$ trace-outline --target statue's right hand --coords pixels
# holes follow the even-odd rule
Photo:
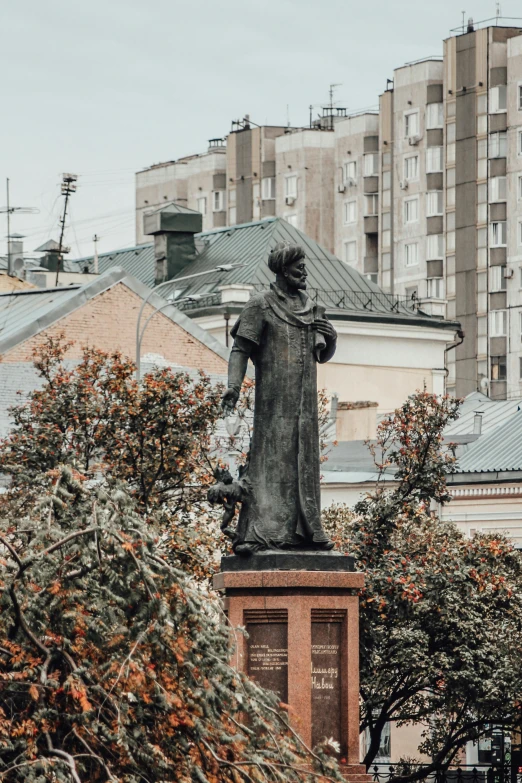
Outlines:
[[[222,398],[222,408],[225,414],[231,414],[234,410],[234,409],[239,397],[239,393],[236,389],[231,387],[227,389]]]

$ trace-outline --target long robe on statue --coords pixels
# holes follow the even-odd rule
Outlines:
[[[242,504],[234,546],[247,543],[253,549],[309,547],[329,541],[320,521],[320,460],[316,364],[328,361],[335,352],[335,339],[327,340],[312,325],[317,317],[325,317],[323,308],[318,306],[303,292],[292,298],[273,283],[269,291],[253,297],[244,308],[231,333],[235,340],[232,350],[248,354],[255,367],[255,406],[253,432],[246,476],[248,493]],[[235,379],[229,379],[229,385],[233,385]]]

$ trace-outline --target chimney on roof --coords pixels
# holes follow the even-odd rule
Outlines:
[[[473,434],[478,435],[482,435],[482,419],[483,413],[475,410],[474,414],[473,429]]]
[[[154,246],[156,265],[155,286],[173,278],[194,261],[196,256],[195,235],[202,231],[202,214],[176,204],[170,204],[164,208],[144,214],[144,234],[154,236]]]
[[[336,409],[336,437],[337,441],[370,440],[375,439],[377,427],[377,413],[378,403],[369,401],[357,401],[355,402],[337,402]]]

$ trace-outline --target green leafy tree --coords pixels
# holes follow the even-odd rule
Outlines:
[[[123,482],[90,481],[70,467],[56,467],[34,477],[39,489],[33,501],[26,503],[22,515],[16,498],[5,501],[0,526],[0,778],[8,783],[83,783],[112,781],[122,783],[237,783],[342,780],[326,746],[309,752],[291,729],[275,694],[265,691],[230,666],[234,641],[217,597],[179,567],[171,549],[161,536],[162,520],[149,513]]]
[[[483,736],[493,722],[511,729],[520,722],[521,679],[522,575],[520,555],[503,535],[478,535],[468,540],[452,523],[441,521],[434,508],[450,500],[445,477],[456,465],[452,447],[444,443],[443,428],[458,415],[458,402],[449,398],[440,399],[424,391],[411,396],[399,410],[380,425],[374,450],[379,476],[376,487],[352,510],[344,506],[333,506],[325,512],[325,525],[342,550],[355,555],[357,568],[365,573],[367,583],[361,594],[361,729],[369,735],[365,761],[368,767],[376,757],[385,724],[421,723],[425,729],[420,751],[432,758],[431,763],[401,776],[410,782],[447,766],[467,741]],[[392,489],[383,479],[394,468]]]

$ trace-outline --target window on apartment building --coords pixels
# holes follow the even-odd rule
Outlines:
[[[489,331],[490,337],[501,337],[506,336],[507,314],[507,310],[492,310],[489,315]]]
[[[497,177],[492,177],[490,180],[490,202],[496,202],[505,201],[507,197],[507,180],[506,176],[499,176]]]
[[[419,173],[419,155],[415,155],[404,158],[404,178],[409,181],[418,179]]]
[[[517,106],[518,110],[522,110],[522,83],[517,84]]]
[[[378,173],[378,153],[368,153],[364,155],[364,176],[376,176]]]
[[[446,251],[449,253],[453,253],[455,250],[456,236],[456,232],[447,230],[446,235]]]
[[[426,197],[426,213],[428,217],[442,215],[443,213],[443,191],[428,191]]]
[[[197,199],[197,211],[201,213],[202,215],[206,215],[207,209],[207,198],[205,197],[200,197],[198,198]]]
[[[370,194],[365,196],[365,216],[374,216],[378,214],[378,194]]]
[[[491,381],[501,381],[506,380],[507,376],[507,366],[506,356],[491,356]]]
[[[440,103],[432,103],[427,105],[426,114],[426,128],[428,129],[443,128],[443,102]]]
[[[405,265],[408,267],[416,266],[419,262],[418,249],[418,243],[418,242],[405,244]]]
[[[229,205],[235,205],[236,203],[236,189],[233,189],[229,190]]]
[[[522,381],[522,357],[519,357],[519,379],[521,379]]]
[[[446,125],[446,143],[456,143],[456,124],[457,123],[453,122]]]
[[[404,114],[404,119],[405,137],[410,137],[419,135],[419,110],[409,111]]]
[[[443,171],[443,147],[428,147],[426,150],[426,173],[432,173],[439,172]]]
[[[446,114],[447,118],[450,118],[455,117],[456,113],[456,101],[452,100],[454,101],[448,101],[446,105]]]
[[[355,264],[357,260],[357,242],[354,240],[344,242],[344,261],[349,264]]]
[[[294,214],[288,214],[284,215],[284,219],[292,226],[297,228],[298,226],[298,218],[297,214],[293,213]]]
[[[255,182],[252,186],[252,200],[253,204],[252,215],[254,220],[259,220],[261,216],[261,209],[260,186],[260,182]]]
[[[519,220],[517,226],[517,242],[518,246],[522,246],[522,220]]]
[[[489,95],[489,113],[499,113],[507,111],[507,85],[498,85],[498,86],[490,88]]]
[[[506,246],[507,234],[507,226],[506,221],[495,221],[490,224],[490,247],[501,247]]]
[[[390,230],[391,228],[391,212],[386,212],[382,214],[382,229],[385,230]]]
[[[476,114],[487,114],[487,93],[484,92],[477,95],[476,100]]]
[[[365,276],[367,280],[373,283],[378,284],[378,273],[369,273],[371,274],[366,274]]]
[[[213,191],[213,212],[223,211],[225,208],[225,191]]]
[[[297,175],[290,175],[285,178],[285,198],[297,198]]]
[[[444,299],[444,278],[431,278],[427,280],[427,294],[428,298],[433,299]]]
[[[343,174],[344,182],[347,183],[353,180],[355,184],[357,177],[357,161],[348,161],[343,164]]]
[[[344,202],[344,224],[348,224],[355,223],[357,219],[357,202],[358,201],[354,200]]]
[[[387,171],[382,173],[382,187],[383,191],[385,190],[389,190],[391,187],[391,171]]]
[[[419,217],[419,197],[407,199],[404,202],[404,223],[413,223],[418,221]]]
[[[522,130],[518,130],[517,133],[517,154],[518,156],[522,156]]]
[[[275,177],[263,177],[261,183],[261,196],[263,200],[275,200]]]
[[[506,282],[505,271],[506,267],[502,265],[490,267],[489,273],[490,293],[498,292],[506,290]]]
[[[522,312],[519,312],[519,325],[520,339],[522,343]]]
[[[236,207],[234,206],[230,206],[229,209],[229,216],[228,221],[230,225],[235,225],[237,221],[236,212]]]
[[[442,259],[444,255],[444,234],[433,234],[427,236],[426,240],[427,259],[431,260],[436,259]]]
[[[507,131],[502,131],[500,132],[495,132],[490,134],[489,139],[489,158],[493,158],[506,157],[507,153]]]
[[[455,222],[456,224],[455,215],[456,215],[455,211],[450,211],[452,212],[447,212],[446,217],[446,231],[455,231]]]
[[[522,175],[518,175],[517,184],[517,198],[518,200],[522,200]]]
[[[382,165],[385,166],[391,166],[392,161],[392,157],[391,152],[384,152],[382,155]]]

